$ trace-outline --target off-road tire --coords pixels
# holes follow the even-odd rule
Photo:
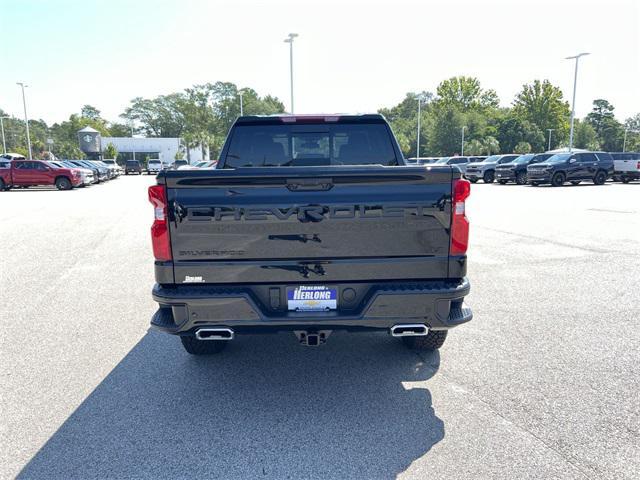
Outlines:
[[[184,349],[190,354],[195,355],[212,355],[221,352],[227,345],[228,341],[210,340],[201,341],[193,336],[179,336]]]
[[[559,187],[563,185],[565,183],[566,179],[566,178],[565,174],[561,172],[557,172],[552,176],[551,181],[551,185],[555,187]]]
[[[55,185],[58,190],[70,190],[73,188],[71,183],[68,178],[64,177],[60,177],[55,180]]]
[[[426,336],[412,336],[402,337],[403,344],[411,349],[433,351],[442,347],[446,339],[448,330],[436,331],[431,330]]]
[[[495,172],[491,170],[487,171],[483,174],[483,179],[484,183],[493,183],[495,179]]]

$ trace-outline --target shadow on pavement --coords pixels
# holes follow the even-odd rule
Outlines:
[[[424,384],[412,385],[403,382],[422,382],[432,377],[439,367],[439,353],[417,355],[386,335],[334,333],[326,345],[319,348],[297,346],[292,334],[240,337],[218,356],[202,358],[186,355],[177,338],[149,331],[77,409],[23,469],[18,478],[191,477],[251,478],[258,477],[296,478],[327,477],[389,478],[399,474],[444,437],[444,424],[434,413],[430,392]]]

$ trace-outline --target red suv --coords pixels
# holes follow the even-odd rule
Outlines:
[[[45,161],[29,160],[14,160],[5,164],[4,168],[0,167],[0,190],[5,190],[14,187],[26,187],[40,185],[55,185],[58,190],[69,190],[75,187],[82,185],[83,181],[82,177],[82,173],[79,169],[67,168],[59,168]]]

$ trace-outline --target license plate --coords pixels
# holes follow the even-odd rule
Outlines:
[[[335,310],[337,307],[337,289],[324,286],[300,286],[288,289],[287,294],[288,311],[322,311]]]

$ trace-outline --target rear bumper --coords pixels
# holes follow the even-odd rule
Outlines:
[[[358,308],[325,312],[297,312],[282,310],[277,311],[269,310],[250,288],[243,286],[163,286],[156,284],[152,290],[153,299],[160,305],[150,322],[152,327],[170,334],[188,335],[203,327],[231,327],[237,333],[262,333],[272,331],[316,328],[342,330],[387,330],[398,323],[415,323],[426,324],[431,330],[446,330],[471,320],[473,311],[462,302],[470,289],[469,281],[465,278],[453,281],[395,282],[368,285],[367,292]]]

